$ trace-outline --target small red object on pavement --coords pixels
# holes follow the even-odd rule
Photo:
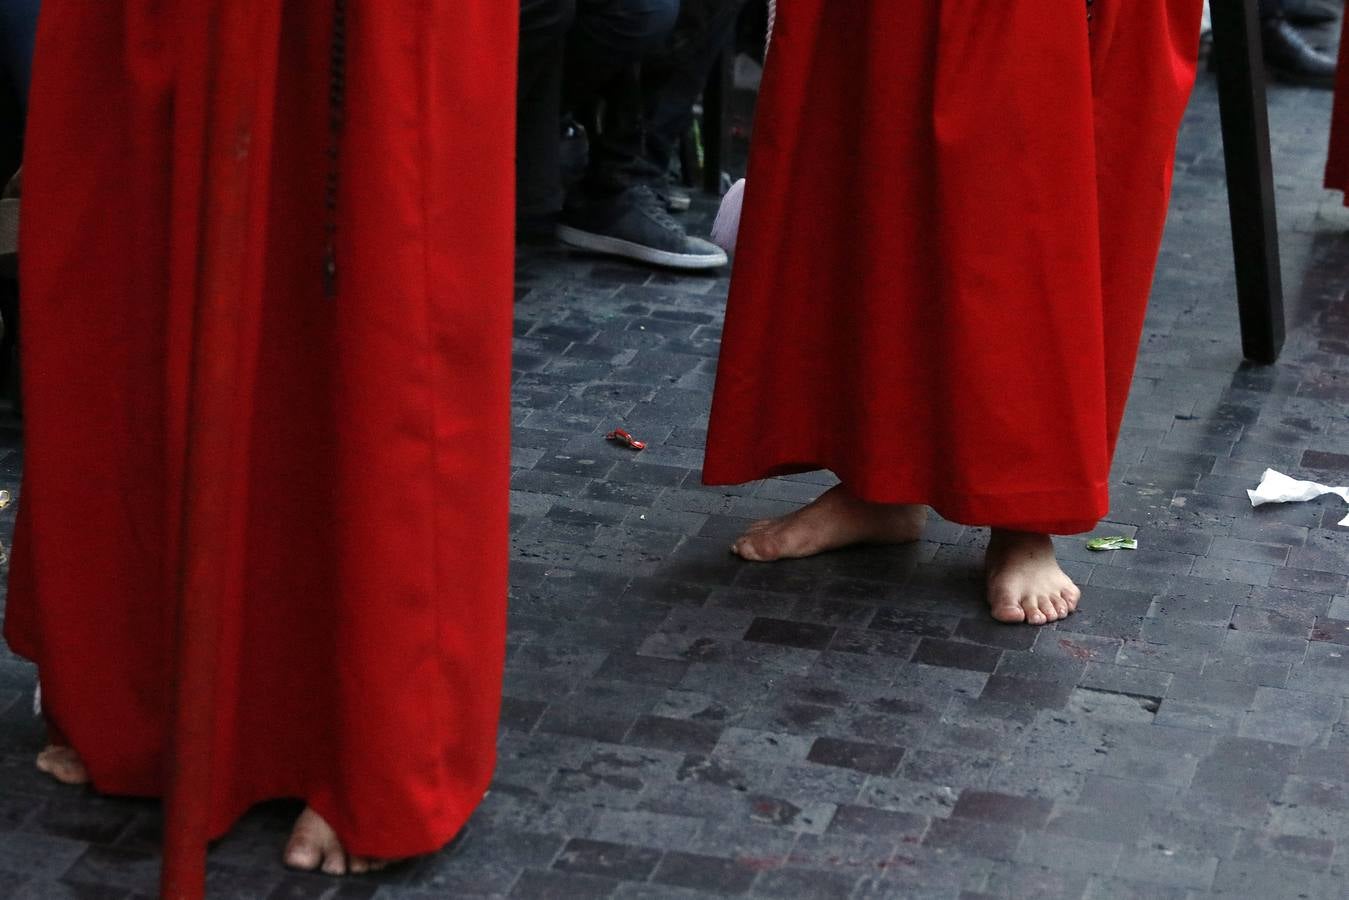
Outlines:
[[[622,429],[617,429],[606,434],[606,439],[618,442],[634,450],[639,451],[646,449],[646,443],[635,438],[628,432]]]

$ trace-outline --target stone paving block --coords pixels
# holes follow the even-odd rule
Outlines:
[[[985,786],[998,763],[994,757],[921,749],[908,751],[899,770],[899,775],[905,779],[933,784],[956,785],[979,788]]]
[[[72,884],[111,885],[150,895],[158,891],[159,881],[159,860],[153,851],[124,850],[112,847],[90,846],[62,876],[62,880]]]
[[[923,839],[923,845],[928,848],[952,851],[995,860],[1013,860],[1023,836],[1023,831],[1019,828],[964,819],[938,819],[933,820]]]
[[[1006,823],[1029,829],[1042,828],[1048,820],[1053,804],[1040,799],[1016,796],[995,791],[977,790],[965,790],[960,796],[952,812],[952,817],[977,820],[993,823]]]
[[[800,801],[833,804],[849,804],[855,802],[864,788],[869,776],[857,770],[830,766],[811,764],[800,765],[776,765],[771,767],[771,774],[763,783],[767,793],[792,797]]]
[[[34,876],[40,879],[54,879],[61,876],[83,857],[88,847],[85,843],[67,838],[23,832],[14,832],[6,835],[0,846],[0,870],[20,876]],[[126,884],[124,879],[107,882],[130,888],[138,888],[138,884]],[[95,880],[95,884],[106,883]]]
[[[1182,887],[1168,886],[1119,878],[1109,878],[1097,876],[1091,880],[1084,895],[1084,900],[1190,900],[1194,895],[1189,889]]]
[[[557,871],[525,870],[513,886],[508,896],[522,900],[598,900],[612,896],[619,883],[613,880],[582,874]]]
[[[1067,705],[1068,711],[1091,720],[1124,723],[1148,723],[1154,721],[1161,703],[1155,698],[1087,688],[1078,688],[1072,692]]]
[[[623,880],[645,880],[654,870],[663,855],[655,850],[608,842],[580,839],[573,839],[563,847],[553,865],[556,870],[601,876]]]
[[[1223,860],[1218,868],[1212,885],[1215,896],[1242,897],[1323,897],[1315,873],[1290,866],[1275,865],[1267,861]]]
[[[1002,653],[999,649],[960,642],[942,640],[935,638],[922,638],[912,658],[913,662],[936,666],[942,666],[973,671],[992,673],[996,668]]]
[[[1235,611],[1230,627],[1238,631],[1262,633],[1284,636],[1292,638],[1308,639],[1312,633],[1312,623],[1304,618],[1298,618],[1267,610],[1238,606]]]
[[[1294,865],[1316,871],[1324,871],[1331,863],[1336,847],[1335,840],[1290,834],[1242,832],[1239,838],[1235,851],[1231,858],[1235,860],[1250,861],[1268,860],[1277,864]]]
[[[689,888],[716,894],[736,896],[747,893],[758,873],[755,869],[737,861],[696,854],[670,852],[665,854],[652,877],[653,881],[661,884]]]
[[[1047,844],[1052,847],[1060,837],[1092,842],[1103,845],[1123,845],[1131,842],[1142,833],[1145,826],[1142,813],[1132,816],[1115,816],[1108,810],[1085,809],[1058,805],[1044,828],[1054,839]]]
[[[1219,864],[1217,857],[1170,850],[1149,848],[1145,849],[1128,849],[1123,852],[1113,872],[1117,877],[1127,880],[1156,884],[1166,888],[1183,888],[1203,891],[1212,884]]]
[[[860,879],[859,874],[811,869],[785,867],[761,873],[752,890],[752,896],[791,899],[804,897],[817,898],[821,900],[848,900]]]
[[[822,737],[813,742],[807,758],[810,762],[851,769],[874,775],[886,776],[894,774],[906,752],[904,748],[864,742]]]

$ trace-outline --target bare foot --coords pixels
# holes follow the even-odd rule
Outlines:
[[[732,552],[749,561],[766,562],[782,559],[809,557],[827,551],[863,543],[892,544],[912,542],[920,538],[926,519],[927,510],[925,506],[871,503],[856,498],[840,485],[829,490],[807,506],[783,517],[755,522],[732,546]]]
[[[1051,538],[1047,535],[994,529],[986,557],[988,598],[993,618],[1001,622],[1041,625],[1064,618],[1075,610],[1081,597],[1081,592],[1058,564]]]
[[[319,870],[328,875],[362,874],[381,870],[389,865],[389,861],[371,859],[348,855],[335,832],[323,818],[311,808],[307,807],[297,820],[284,853],[284,864],[292,868],[307,871]]]
[[[89,783],[90,779],[87,769],[80,755],[72,747],[50,744],[40,752],[36,760],[36,765],[39,770],[64,784],[71,785],[83,785]]]

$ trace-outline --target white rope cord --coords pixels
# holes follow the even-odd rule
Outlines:
[[[768,27],[765,48],[765,57],[771,42],[776,18],[777,4],[777,0],[768,0]]]

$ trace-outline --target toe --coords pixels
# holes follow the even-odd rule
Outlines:
[[[1024,620],[1030,624],[1035,625],[1042,625],[1047,623],[1048,619],[1044,612],[1041,610],[1036,598],[1032,596],[1026,598],[1021,601],[1021,605],[1024,612]]]
[[[372,867],[369,860],[359,857],[352,857],[349,862],[349,870],[351,874],[364,874],[370,872]]]
[[[1064,601],[1068,611],[1072,612],[1076,610],[1081,598],[1081,592],[1075,585],[1065,589],[1061,592],[1061,596]]]
[[[303,871],[314,871],[320,864],[323,856],[319,847],[305,836],[297,835],[292,837],[284,853],[284,861],[286,866]]]
[[[781,557],[781,541],[775,536],[775,532],[769,532],[743,536],[736,544],[736,553],[745,560],[757,562],[769,562]]]
[[[764,561],[757,549],[755,542],[748,535],[740,538],[732,544],[731,550],[734,554],[747,561]]]
[[[992,617],[997,621],[1012,624],[1026,622],[1026,612],[1014,596],[998,592],[990,593],[990,605]]]
[[[1056,594],[1050,598],[1054,604],[1054,608],[1060,619],[1064,619],[1068,618],[1068,614],[1072,613],[1072,607],[1068,603],[1068,599],[1062,594]]]
[[[345,875],[347,871],[347,860],[343,849],[338,845],[331,845],[327,850],[322,868],[323,874],[334,875]]]
[[[1048,595],[1041,598],[1039,604],[1040,607],[1050,621],[1057,621],[1065,617],[1067,613],[1066,607],[1058,596],[1054,595]]]

